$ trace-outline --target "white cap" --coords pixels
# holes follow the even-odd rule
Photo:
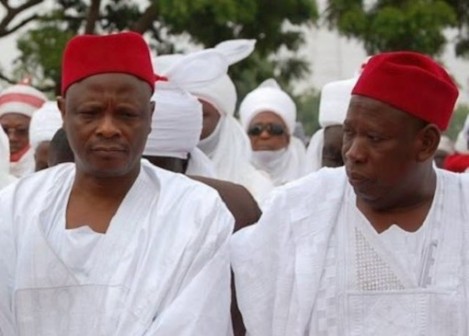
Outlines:
[[[359,77],[349,79],[331,82],[325,85],[322,90],[319,107],[319,123],[322,128],[334,125],[342,125],[345,119],[350,101],[351,97],[351,92]]]

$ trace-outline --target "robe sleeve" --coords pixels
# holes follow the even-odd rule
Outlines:
[[[11,336],[16,335],[14,328],[14,318],[12,304],[12,294],[14,278],[16,255],[15,239],[13,229],[13,208],[11,199],[13,195],[12,188],[8,187],[0,192],[0,279],[0,336]]]
[[[199,246],[197,254],[190,253],[191,264],[184,278],[183,284],[172,302],[168,304],[162,312],[155,320],[144,335],[171,336],[175,335],[182,336],[193,336],[204,335],[223,336],[232,334],[230,311],[231,294],[230,287],[229,240],[234,224],[234,219],[218,196],[213,198],[213,202],[206,203],[194,214],[200,221],[199,225],[200,231],[194,233],[194,246]]]

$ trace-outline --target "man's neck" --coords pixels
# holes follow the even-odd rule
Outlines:
[[[362,199],[357,198],[357,207],[367,218],[374,227],[378,233],[383,232],[392,225],[396,224],[404,230],[411,232],[415,232],[420,228],[428,214],[432,204],[436,188],[436,174],[433,168],[423,172],[423,176],[411,186],[405,192],[390,199],[385,203],[375,204],[371,204]]]

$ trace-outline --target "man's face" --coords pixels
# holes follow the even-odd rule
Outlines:
[[[17,113],[10,113],[3,115],[0,119],[0,123],[3,128],[9,139],[10,149],[10,153],[14,154],[22,150],[29,145],[29,130],[30,118],[24,115]]]
[[[49,147],[50,141],[44,141],[40,143],[39,144],[35,150],[35,155],[34,153],[35,161],[35,172],[45,169],[49,167],[48,162],[48,157]]]
[[[275,113],[270,111],[265,111],[256,115],[251,121],[247,132],[251,142],[252,149],[255,151],[273,151],[282,149],[288,146],[290,137],[286,126],[282,118]]]
[[[419,177],[417,168],[418,147],[417,134],[424,125],[419,121],[407,114],[375,100],[359,96],[353,96],[351,100],[344,124],[344,132],[342,153],[349,181],[358,197],[368,202],[379,202],[390,197],[400,195],[410,182]]]
[[[344,165],[342,157],[343,130],[342,125],[335,125],[324,128],[324,143],[322,153],[322,167],[340,167]]]
[[[89,175],[100,177],[122,176],[138,172],[140,165],[140,160],[147,137],[151,129],[151,119],[153,111],[153,105],[150,101],[151,93],[150,87],[144,82],[133,76],[125,74],[102,74],[89,77],[73,85],[68,89],[65,99],[58,102],[63,116],[64,126],[70,145],[74,152],[77,169]]]
[[[213,133],[220,120],[221,115],[220,114],[214,106],[207,102],[202,99],[198,99],[202,105],[203,111],[203,126],[200,138],[200,140],[202,140],[206,138]]]

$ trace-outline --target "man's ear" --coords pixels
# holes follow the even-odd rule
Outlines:
[[[64,97],[60,96],[57,96],[57,106],[60,112],[62,117],[62,121],[64,121],[66,112],[65,104],[65,100]]]
[[[422,162],[427,160],[433,157],[438,147],[440,141],[441,133],[437,126],[433,124],[428,124],[418,132],[417,137],[417,161]]]

